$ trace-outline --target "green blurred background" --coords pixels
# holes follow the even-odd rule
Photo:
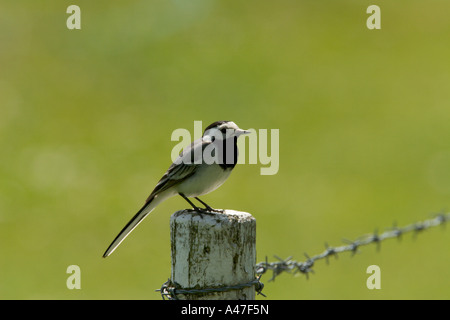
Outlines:
[[[356,0],[260,1],[177,0],[141,1],[0,1],[0,299],[161,299],[155,291],[170,275],[169,215],[187,205],[182,198],[173,198],[159,206],[107,260],[101,258],[106,247],[141,205],[171,162],[170,153],[176,143],[169,140],[175,128],[193,129],[193,120],[203,120],[203,127],[216,120],[231,119],[243,128],[280,129],[280,171],[274,176],[260,176],[261,165],[240,165],[221,189],[202,198],[216,207],[248,211],[257,219],[257,262],[274,255],[304,260],[303,252],[313,255],[324,250],[324,241],[332,245],[397,223],[403,225],[428,218],[449,206],[450,185],[450,3],[446,0],[375,1],[381,8],[381,30],[366,29],[367,7],[374,2]],[[338,260],[318,261],[310,278],[285,274],[270,282],[271,273],[262,277],[268,299],[450,299],[450,229],[441,228],[425,231],[415,241],[410,234],[400,243],[392,239],[383,243],[379,253],[374,246],[364,247],[360,255],[341,254]],[[81,267],[81,290],[66,289],[66,268],[73,263]],[[373,263],[381,267],[381,290],[366,289],[366,268]],[[81,6],[81,30],[66,29],[67,7],[73,3]]]

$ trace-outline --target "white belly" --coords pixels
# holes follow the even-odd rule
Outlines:
[[[224,170],[217,164],[211,164],[213,165],[204,166],[199,169],[191,176],[181,183],[176,187],[177,192],[182,193],[188,197],[195,197],[203,195],[213,191],[222,185],[230,175],[231,171],[230,169]]]

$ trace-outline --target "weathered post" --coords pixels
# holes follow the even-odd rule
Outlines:
[[[182,210],[174,213],[170,218],[172,260],[171,281],[176,284],[179,288],[187,290],[200,288],[200,292],[193,293],[177,294],[177,298],[189,300],[253,300],[255,296],[255,286],[249,285],[242,288],[242,284],[247,284],[255,279],[256,249],[256,221],[250,213],[227,210],[222,213],[199,213],[192,210]],[[229,289],[233,287],[238,289]]]

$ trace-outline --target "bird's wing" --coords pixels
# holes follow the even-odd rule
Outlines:
[[[182,182],[186,179],[193,175],[196,171],[198,167],[199,163],[198,162],[202,160],[204,148],[212,142],[201,139],[198,139],[190,144],[190,145],[183,150],[177,158],[172,164],[157,184],[155,188],[147,199],[147,202],[152,199],[155,195],[164,191]]]
[[[173,164],[169,168],[157,184],[155,188],[146,201],[144,205],[127,224],[112,242],[102,257],[108,257],[120,244],[154,208],[160,203],[172,195],[169,193],[163,193],[163,192],[180,183],[195,173],[195,172],[198,167],[195,160],[202,156],[203,150],[210,142],[200,139],[195,141],[189,146],[184,149]]]

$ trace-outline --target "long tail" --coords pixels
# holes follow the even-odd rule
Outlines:
[[[113,241],[103,255],[103,259],[109,256],[122,242],[137,226],[156,206],[168,197],[161,197],[161,195],[157,195],[148,199],[146,203],[135,215],[125,226]]]

